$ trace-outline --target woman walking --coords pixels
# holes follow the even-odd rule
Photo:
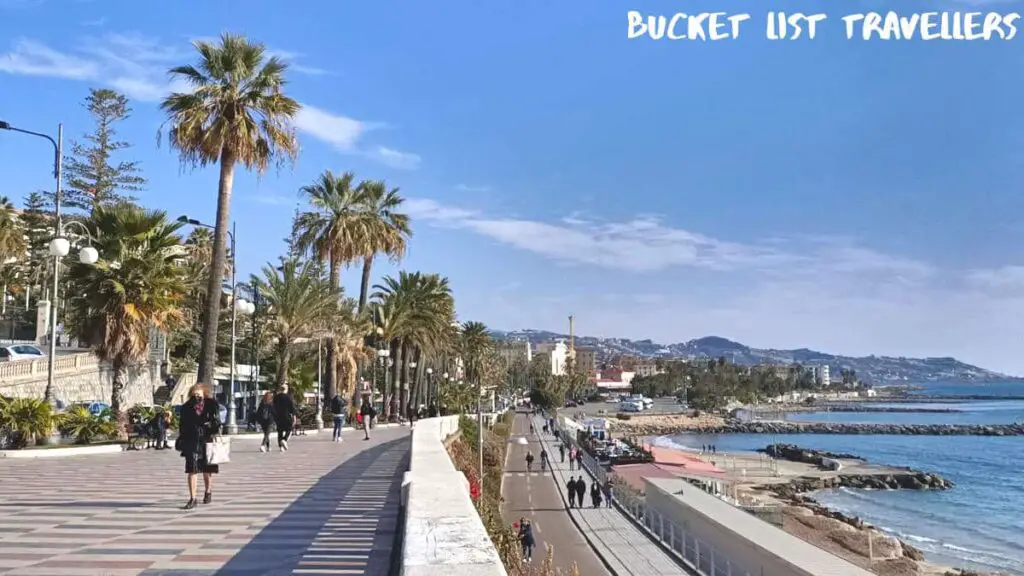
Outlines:
[[[260,427],[263,434],[263,439],[260,448],[261,452],[269,452],[271,448],[270,438],[271,428],[275,419],[273,401],[273,393],[268,391],[263,394],[262,402],[256,413],[256,422]]]
[[[205,384],[196,384],[190,390],[189,399],[181,408],[179,435],[176,446],[185,461],[185,472],[188,478],[189,500],[183,509],[190,510],[197,506],[197,474],[203,474],[204,492],[203,504],[212,502],[212,475],[219,472],[219,465],[208,463],[206,446],[220,431],[221,426],[218,404]]]

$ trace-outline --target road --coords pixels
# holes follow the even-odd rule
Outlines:
[[[550,471],[545,474],[539,472],[540,444],[536,437],[529,434],[529,423],[527,414],[517,413],[513,422],[512,440],[524,435],[529,441],[528,446],[522,446],[514,441],[509,443],[506,460],[503,492],[504,500],[502,511],[503,516],[510,524],[524,517],[533,523],[536,542],[533,563],[538,566],[544,559],[548,545],[552,546],[554,565],[564,574],[569,574],[572,564],[576,564],[580,574],[584,576],[602,576],[611,574],[587,543],[566,512],[564,503],[554,484]],[[525,456],[528,450],[536,457],[532,474],[526,472]],[[558,457],[556,452],[551,458]]]
[[[332,443],[328,433],[295,438],[288,452],[260,453],[258,441],[237,440],[232,443],[231,463],[224,464],[215,479],[213,502],[188,512],[180,509],[186,498],[183,460],[176,452],[151,450],[113,454],[0,461],[0,573],[6,576],[112,576],[298,574],[359,574],[382,576],[389,574],[398,525],[402,477],[407,465],[410,442],[407,428],[380,429],[365,443],[358,432],[347,432],[344,443]]]
[[[559,409],[559,413],[572,414],[584,412],[589,416],[597,416],[600,410],[605,410],[609,415],[613,415],[619,411],[617,402],[589,402],[577,407]],[[673,397],[666,397],[664,398],[656,398],[652,408],[641,413],[643,414],[676,414],[684,412],[686,409]]]

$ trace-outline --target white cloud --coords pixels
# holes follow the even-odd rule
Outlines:
[[[369,151],[367,155],[392,168],[404,170],[413,170],[418,169],[422,161],[422,157],[414,153],[404,152],[382,146],[376,146]]]
[[[975,286],[983,289],[1024,291],[1024,266],[1009,265],[998,268],[992,269],[978,269],[970,271],[967,275],[968,281]]]
[[[156,39],[137,34],[113,34],[85,38],[75,52],[60,51],[33,40],[17,40],[7,54],[0,53],[0,73],[69,79],[99,84],[119,91],[135,101],[158,102],[170,93],[187,91],[190,87],[180,79],[168,77],[167,71],[172,66],[194,60],[191,48],[186,45],[168,46]],[[332,146],[341,153],[360,155],[396,169],[415,170],[423,161],[419,155],[380,145],[365,144],[361,141],[368,132],[383,127],[383,123],[363,121],[330,112],[314,106],[304,105],[294,122],[298,130]],[[270,50],[273,54],[291,62],[300,54],[279,50]],[[326,74],[323,70],[293,66],[296,71],[313,74]]]
[[[261,194],[253,197],[253,200],[258,203],[273,206],[294,206],[297,202],[296,198],[283,195],[269,193],[267,194]]]
[[[487,185],[471,185],[460,183],[455,186],[455,190],[460,192],[471,193],[486,193],[492,191],[492,187]]]

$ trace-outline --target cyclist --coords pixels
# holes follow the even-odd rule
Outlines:
[[[548,462],[548,455],[545,449],[542,448],[540,453],[541,469],[542,472],[546,471],[547,466]]]
[[[535,428],[533,423],[531,421],[529,428],[530,433],[532,436],[535,432]]]
[[[526,457],[526,463],[528,471],[528,472],[532,471],[532,464],[534,460],[534,457],[532,453],[528,451]]]

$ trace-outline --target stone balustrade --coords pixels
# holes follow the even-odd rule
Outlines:
[[[443,575],[506,576],[506,571],[495,548],[471,499],[467,478],[455,467],[447,452],[445,441],[450,435],[458,431],[458,415],[418,420],[413,430],[409,469],[403,481],[403,498],[405,505],[405,522],[403,539],[402,576],[439,576]],[[488,421],[493,421],[494,416],[488,415]]]
[[[48,365],[48,358],[44,357],[36,360],[18,360],[0,363],[0,383],[8,384],[23,380],[30,380],[47,373]],[[99,362],[98,358],[90,352],[76,353],[57,357],[54,362],[54,370],[55,374],[69,373],[96,367]]]

